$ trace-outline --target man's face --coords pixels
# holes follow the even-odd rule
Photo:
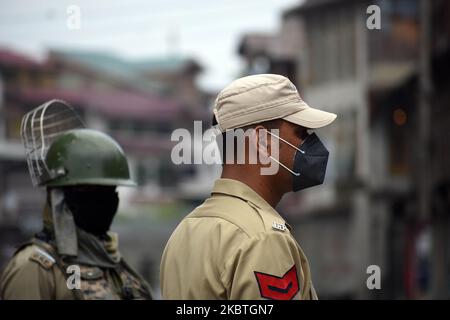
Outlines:
[[[287,121],[282,120],[279,127],[279,137],[280,137],[298,148],[301,146],[308,135],[306,128],[299,126]],[[269,135],[268,139],[275,143],[279,143],[279,153],[278,158],[281,163],[285,165],[292,170],[294,162],[295,154],[297,150],[288,144],[276,138],[272,139],[271,140]],[[293,181],[293,174],[286,170],[280,166],[277,175],[276,173],[277,180],[280,180],[280,185],[286,188],[286,192],[292,191]]]
[[[66,202],[74,217],[75,224],[83,230],[95,235],[103,235],[108,231],[117,210],[119,202],[119,198],[114,186],[86,185],[81,185],[79,186],[67,187],[63,188]]]

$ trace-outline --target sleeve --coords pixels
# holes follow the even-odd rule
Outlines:
[[[47,300],[54,299],[54,278],[51,269],[46,269],[37,262],[27,259],[18,259],[15,256],[12,261],[9,263],[4,272],[0,284],[0,298],[7,300]]]
[[[232,256],[225,267],[225,274],[223,278],[226,281],[229,295],[229,299],[248,300],[265,299],[284,300],[299,299],[309,299],[313,298],[311,294],[311,282],[307,260],[298,246],[295,240],[291,237],[289,233],[275,232],[264,232],[253,238],[249,239],[239,247],[235,255]]]

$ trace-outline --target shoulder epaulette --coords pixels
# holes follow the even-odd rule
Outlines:
[[[48,253],[42,249],[40,248],[35,248],[31,255],[30,254],[29,260],[39,263],[40,265],[46,269],[49,269],[55,264],[56,260]]]

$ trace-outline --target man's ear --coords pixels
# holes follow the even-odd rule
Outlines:
[[[267,157],[271,154],[271,142],[268,136],[267,129],[261,125],[259,125],[255,127],[255,130],[256,142],[258,153],[261,155]]]

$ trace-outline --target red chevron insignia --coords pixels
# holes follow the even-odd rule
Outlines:
[[[295,264],[281,277],[277,276],[254,271],[257,280],[261,296],[262,297],[267,299],[278,300],[290,300],[298,293],[299,289],[299,285],[296,267]]]

